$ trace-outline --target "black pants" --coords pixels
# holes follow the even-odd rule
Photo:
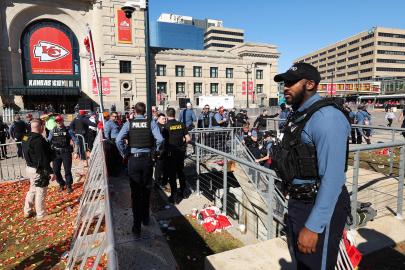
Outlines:
[[[186,185],[184,171],[184,166],[185,152],[180,150],[176,151],[171,151],[167,153],[167,158],[166,158],[168,174],[171,191],[171,195],[176,195],[177,193],[177,187],[176,174],[179,179],[181,192],[183,193],[186,189]]]
[[[0,158],[6,158],[7,152],[7,146],[5,145],[4,146],[0,146]],[[0,144],[4,144],[6,143],[6,137],[0,136]]]
[[[169,169],[166,164],[167,163],[165,158],[161,158],[161,159],[156,160],[154,176],[156,183],[162,186],[165,186],[168,182],[168,173]]]
[[[305,254],[298,251],[297,245],[297,241],[300,230],[303,228],[310,214],[313,207],[313,203],[311,203],[290,199],[288,205],[288,215],[287,219],[289,248],[292,256],[294,257],[297,263],[297,270],[334,270],[336,265],[339,248],[339,243],[341,239],[346,220],[350,211],[350,198],[346,187],[343,187],[342,191],[337,201],[330,223],[326,227],[323,233],[319,234],[318,242],[316,248],[316,252],[311,254]],[[326,241],[327,246],[323,247]]]
[[[356,129],[357,140],[356,141],[357,144],[361,144],[362,142],[362,138],[363,136],[361,131],[359,130],[361,129]]]
[[[149,222],[149,218],[150,196],[152,185],[153,163],[150,157],[135,157],[131,156],[129,160],[128,165],[128,173],[130,181],[131,193],[132,205],[132,209],[134,221],[134,226],[135,230],[141,230],[141,222],[145,223]]]
[[[59,153],[56,154],[56,158],[53,161],[53,170],[55,174],[57,183],[61,186],[65,186],[71,187],[73,183],[73,179],[71,170],[72,164],[72,156],[70,150],[69,152]],[[65,181],[63,178],[61,173],[61,169],[62,163],[65,171]]]
[[[356,144],[357,143],[356,136],[356,130],[357,129],[353,128],[351,130],[351,138],[352,144]]]
[[[94,141],[97,135],[97,131],[96,131],[89,129],[87,135],[88,146],[90,151],[93,149]]]
[[[388,122],[387,126],[390,127],[391,127],[393,121],[394,120],[389,118],[387,120]]]
[[[404,120],[401,126],[401,128],[405,128],[405,120]],[[402,132],[402,134],[404,137],[405,139],[405,132]]]
[[[78,144],[78,153],[81,160],[86,160],[86,154],[85,141],[83,140],[81,136],[79,136],[78,139],[79,143]],[[83,137],[84,139],[86,135],[83,135]]]

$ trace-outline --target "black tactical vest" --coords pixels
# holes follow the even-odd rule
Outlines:
[[[78,117],[74,120],[75,122],[75,127],[74,125],[75,129],[74,131],[76,134],[80,134],[82,135],[86,134],[86,132],[84,124],[82,120],[82,118]]]
[[[152,148],[154,144],[153,136],[152,134],[149,120],[145,119],[132,119],[129,123],[128,145],[132,148]]]
[[[220,126],[215,117],[216,113],[213,113],[211,118],[212,120],[212,127]]]
[[[169,120],[165,127],[165,146],[167,150],[185,150],[184,147],[184,137],[185,131],[186,129],[184,124],[178,121],[174,120]]]
[[[273,168],[277,174],[283,181],[287,185],[291,184],[294,178],[305,179],[311,180],[315,179],[319,181],[317,153],[314,145],[302,143],[301,135],[305,125],[315,112],[326,106],[333,106],[342,112],[350,123],[349,118],[346,111],[334,100],[325,98],[316,102],[312,106],[301,112],[296,112],[289,117],[285,126],[283,139],[274,143],[272,147],[272,152]],[[346,171],[347,169],[348,144],[347,142],[346,161]]]
[[[68,133],[68,128],[64,127],[60,128],[58,128],[57,127],[52,130],[53,134],[53,136],[51,142],[52,147],[56,149],[66,149],[70,148],[70,136]]]
[[[210,117],[210,113],[206,113],[208,114],[203,114],[203,121],[202,119],[203,123],[203,127],[205,128],[208,128],[209,127]]]

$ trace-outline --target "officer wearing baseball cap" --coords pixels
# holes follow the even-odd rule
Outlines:
[[[72,193],[73,191],[72,186],[73,182],[72,171],[71,173],[73,147],[71,144],[71,140],[77,148],[79,142],[75,135],[73,131],[64,125],[64,118],[60,115],[55,116],[55,121],[57,126],[49,132],[48,140],[51,144],[51,148],[55,153],[55,158],[53,161],[53,170],[55,174],[57,181],[59,185],[59,191],[63,191],[67,186],[67,192]],[[64,168],[65,174],[65,181],[63,178],[61,173],[61,169],[62,163]]]
[[[336,264],[340,241],[350,208],[350,199],[345,183],[346,179],[345,174],[347,166],[348,138],[351,129],[349,121],[343,109],[331,99],[322,99],[316,91],[321,78],[316,68],[306,63],[296,63],[286,72],[275,76],[274,81],[279,82],[284,82],[284,94],[287,104],[292,105],[293,111],[286,124],[282,141],[276,141],[272,147],[273,168],[282,180],[284,192],[289,195],[287,222],[290,249],[297,262],[297,269],[334,269]]]

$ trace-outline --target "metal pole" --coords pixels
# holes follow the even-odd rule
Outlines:
[[[391,148],[393,147],[389,148],[390,164],[389,174],[392,174],[393,172],[393,159],[394,157],[393,152],[393,148]],[[395,138],[395,131],[393,130],[391,130],[392,136],[391,135],[392,139],[392,142],[394,142]]]
[[[149,33],[149,0],[146,0],[146,7],[144,12],[145,22],[144,20],[145,30],[145,50],[146,72],[146,91],[147,91],[146,95],[147,101],[146,99],[147,111],[147,117],[150,121],[152,118],[152,91],[151,84],[152,78],[151,80],[150,63],[150,54]]]
[[[248,93],[249,95],[248,91],[248,87],[249,89],[248,84],[249,81],[248,77],[249,71],[248,66],[247,64],[246,71],[246,77],[247,75],[246,80],[246,87],[247,103],[247,108],[249,108],[249,100]]]
[[[273,206],[273,202],[274,188],[275,190],[274,183],[274,178],[270,175],[266,176],[264,176],[269,178],[268,185],[267,204],[268,209],[267,210],[267,228],[268,226],[267,233],[267,238],[268,240],[273,238],[273,217],[274,213]]]
[[[332,98],[333,94],[333,83],[334,75],[334,71],[332,71],[331,87],[331,91],[330,95]]]
[[[360,155],[360,151],[356,151],[354,156],[353,173],[352,193],[351,202],[351,213],[353,218],[353,222],[350,226],[350,229],[354,229],[356,227],[357,207],[357,199],[358,187],[359,167]]]
[[[196,170],[197,174],[196,187],[196,191],[199,196],[200,192],[200,149],[198,145],[196,147]]]
[[[404,180],[405,160],[405,148],[403,145],[400,150],[400,157],[399,172],[398,187],[397,206],[397,213],[396,217],[399,219],[403,220],[403,205],[404,185]]]
[[[223,211],[226,216],[227,213],[227,168],[228,160],[225,156],[224,160],[223,169]]]
[[[103,94],[102,77],[102,70],[101,66],[102,64],[101,57],[99,57],[99,79],[100,87],[99,92],[100,100],[100,104],[104,103],[103,102]],[[103,110],[101,109],[104,109],[103,106],[100,105],[100,112],[103,113]]]

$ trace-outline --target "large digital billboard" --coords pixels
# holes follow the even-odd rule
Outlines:
[[[35,30],[31,35],[29,45],[31,68],[32,74],[65,74],[73,75],[72,47],[71,41],[68,36],[63,32],[61,30],[54,27],[42,27]]]

